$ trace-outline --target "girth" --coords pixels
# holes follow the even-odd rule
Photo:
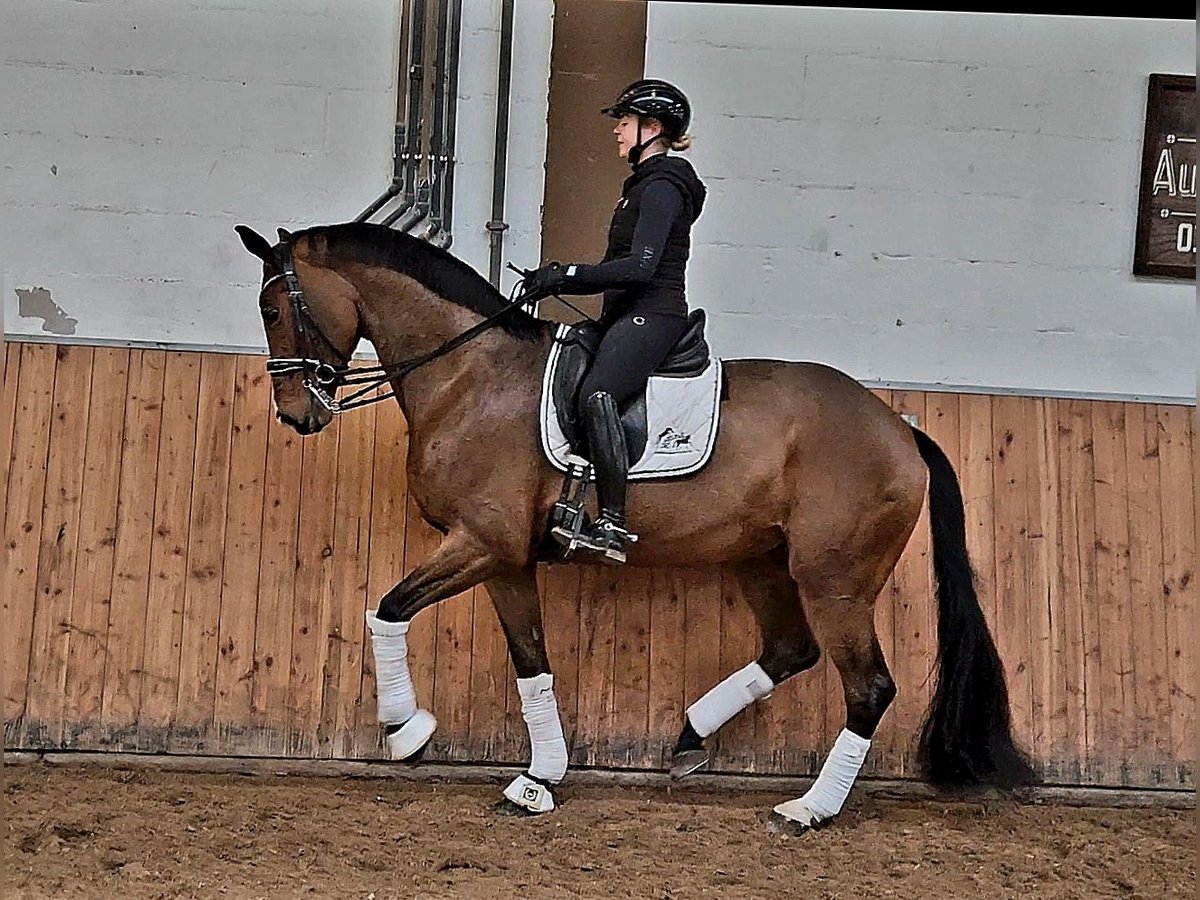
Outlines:
[[[578,391],[591,366],[604,334],[603,330],[596,322],[586,321],[575,326],[560,340],[563,345],[552,377],[552,391],[560,428],[576,453],[588,457],[583,426],[574,418]],[[653,376],[686,378],[703,374],[710,362],[710,350],[704,335],[705,311],[698,308],[689,315],[687,329],[660,366],[654,371]],[[619,408],[631,465],[642,457],[647,443],[647,418],[644,390]]]

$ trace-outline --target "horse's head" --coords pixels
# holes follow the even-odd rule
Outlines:
[[[334,414],[323,398],[335,392],[325,392],[330,372],[345,368],[362,334],[357,292],[347,280],[322,262],[320,250],[313,246],[313,239],[303,235],[296,238],[279,228],[280,242],[274,246],[252,229],[241,224],[235,228],[247,250],[263,262],[263,280],[258,302],[270,355],[270,366],[277,417],[302,435],[316,433],[329,424]]]

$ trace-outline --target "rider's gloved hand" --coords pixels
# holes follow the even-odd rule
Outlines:
[[[567,267],[559,262],[553,262],[532,271],[527,274],[524,281],[523,294],[529,300],[541,299],[554,293],[564,284],[567,274]]]

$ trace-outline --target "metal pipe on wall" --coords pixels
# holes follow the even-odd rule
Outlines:
[[[489,279],[494,286],[499,287],[502,262],[504,233],[509,226],[503,220],[505,201],[505,185],[507,162],[509,98],[511,82],[511,70],[514,0],[502,0],[499,69],[498,76],[496,132],[493,171],[493,198],[491,219],[486,226],[490,234]]]

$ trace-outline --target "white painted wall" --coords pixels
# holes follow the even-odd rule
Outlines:
[[[257,349],[265,344],[255,305],[260,268],[231,230],[242,221],[272,236],[276,226],[293,228],[354,218],[390,181],[397,73],[399,0],[135,0],[83,3],[66,0],[0,0],[0,41],[5,220],[4,319],[7,334],[62,339],[43,331],[43,319],[20,317],[16,289],[45,288],[75,326],[71,339]],[[485,223],[490,215],[499,0],[464,0],[454,252],[487,271]],[[513,227],[506,239],[513,261],[538,260],[552,0],[523,0],[517,5],[510,219]]]
[[[678,81],[695,103],[693,162],[711,190],[709,203],[696,229],[689,284],[690,302],[709,309],[713,346],[723,357],[760,356],[825,361],[869,382],[1091,395],[1194,398],[1196,297],[1193,284],[1133,278],[1131,273],[1148,73],[1195,73],[1194,22],[770,7],[652,1],[648,16],[646,75]]]

